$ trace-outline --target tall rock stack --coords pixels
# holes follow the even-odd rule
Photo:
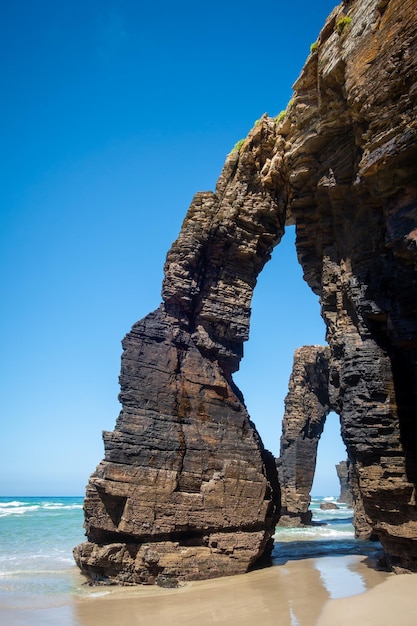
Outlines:
[[[311,524],[312,514],[309,510],[311,490],[315,473],[318,444],[330,409],[328,390],[329,358],[330,352],[328,347],[318,346],[305,346],[295,351],[293,367],[289,383],[289,390],[285,400],[285,412],[283,420],[280,448],[280,457],[277,463],[282,496],[279,525],[294,527]]]
[[[264,120],[246,142],[244,159],[236,152],[229,156],[215,193],[200,193],[196,195],[186,217],[180,234],[167,256],[163,289],[164,302],[160,308],[135,325],[124,340],[120,381],[122,409],[113,432],[104,433],[105,457],[89,480],[84,507],[88,541],[75,548],[75,558],[82,571],[94,579],[112,580],[124,584],[207,578],[245,572],[261,558],[269,554],[279,508],[279,492],[274,458],[264,448],[231,375],[238,367],[242,352],[242,343],[248,336],[251,299],[257,276],[284,230],[284,202],[267,187],[259,173],[276,141],[274,121]]]
[[[352,487],[350,483],[349,474],[349,461],[344,460],[340,462],[335,466],[340,485],[340,494],[338,500],[338,502],[346,504],[352,506],[353,502]]]

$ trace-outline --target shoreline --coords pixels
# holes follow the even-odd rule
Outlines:
[[[336,623],[351,625],[354,618],[360,626],[377,623],[381,626],[391,624],[383,618],[389,614],[383,607],[388,602],[395,607],[402,604],[402,598],[408,594],[407,610],[413,621],[394,621],[400,626],[406,626],[417,623],[417,600],[409,587],[417,583],[417,575],[396,575],[375,570],[365,556],[331,556],[294,560],[245,574],[224,578],[188,582],[175,589],[165,589],[158,587],[80,587],[82,576],[76,573],[77,588],[75,593],[45,598],[38,597],[31,606],[27,601],[19,606],[18,601],[0,605],[0,622],[13,626],[47,626],[58,623],[62,626],[128,626],[191,626],[210,626],[214,624],[228,626],[253,626],[259,623],[263,626],[332,626]],[[378,611],[378,619],[371,622],[360,620],[360,614],[375,615]]]

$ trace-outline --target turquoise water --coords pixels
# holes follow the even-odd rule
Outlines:
[[[84,541],[82,497],[39,497],[9,498],[1,497],[0,502],[0,602],[3,606],[31,604],[38,598],[44,602],[46,598],[82,592],[83,579],[79,574],[72,557],[72,547]],[[340,510],[322,511],[319,505],[325,498],[314,498],[312,502],[313,521],[321,525],[298,529],[277,528],[273,558],[274,564],[282,564],[290,560],[353,554],[368,554],[376,550],[375,544],[355,540],[352,522],[352,510],[345,505],[338,505]]]
[[[312,520],[314,525],[302,528],[295,528],[277,527],[274,537],[275,545],[272,555],[274,564],[282,564],[289,560],[308,558],[350,555],[361,555],[372,556],[382,550],[379,543],[357,540],[354,536],[354,529],[352,524],[353,510],[345,504],[338,503],[336,497],[312,497],[310,508],[313,514]],[[331,501],[338,505],[339,509],[321,510],[319,505],[325,501]]]
[[[79,585],[79,576],[72,557],[72,550],[75,545],[85,540],[83,526],[82,498],[60,497],[26,497],[12,498],[0,497],[0,604],[24,604],[26,599],[32,601],[35,596],[44,596],[73,593]]]

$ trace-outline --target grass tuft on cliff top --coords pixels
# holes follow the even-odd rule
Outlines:
[[[241,151],[240,150],[246,139],[244,138],[242,139],[241,139],[237,142],[236,143],[230,153],[231,154],[235,152]]]

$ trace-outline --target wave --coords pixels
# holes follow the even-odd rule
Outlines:
[[[66,569],[51,569],[47,568],[45,569],[23,569],[3,571],[0,572],[0,577],[4,578],[23,577],[28,576],[33,577],[34,574],[38,575],[57,576],[55,575],[64,576],[68,573]],[[71,569],[76,567],[74,563]]]
[[[65,504],[61,502],[46,502],[41,504],[42,507],[48,509],[60,509],[65,510],[78,509],[82,509],[83,505],[79,503],[69,504]]]
[[[14,515],[21,515],[28,512],[33,512],[40,509],[40,505],[22,506],[14,508],[6,508],[2,505],[1,507],[0,505],[0,517],[2,517]]]
[[[278,530],[276,532],[273,536],[274,541],[277,543],[286,543],[296,541],[320,541],[324,539],[336,540],[339,539],[354,539],[354,533],[350,527],[340,529],[321,527],[308,527],[304,528],[297,528]]]
[[[26,503],[19,501],[12,501],[8,502],[4,502],[2,503],[2,507],[6,508],[9,507],[16,507],[25,505]]]
[[[0,501],[0,517],[23,515],[27,513],[46,512],[61,512],[75,510],[81,510],[84,504],[75,502],[67,503],[56,501],[44,501],[37,499],[32,501],[28,500],[24,501],[19,500],[5,501]]]

